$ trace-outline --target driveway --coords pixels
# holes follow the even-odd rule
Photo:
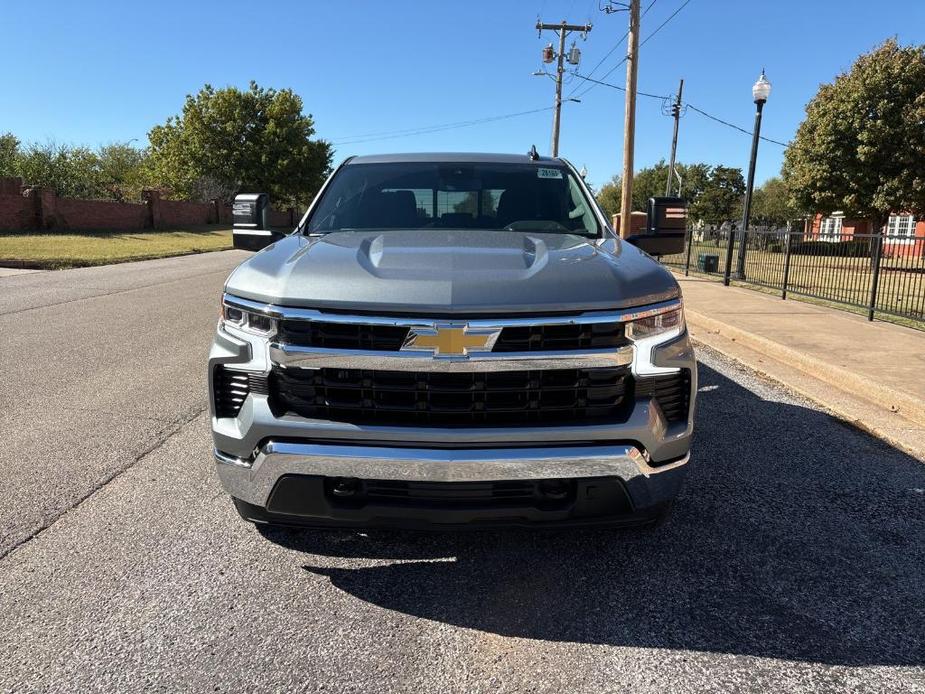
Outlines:
[[[203,367],[223,279],[243,254],[229,252],[99,268],[0,278],[0,346],[5,374],[0,396],[0,654],[0,692],[66,691],[645,692],[862,691],[925,692],[925,466],[715,355],[702,351],[697,434],[690,479],[670,521],[660,528],[631,531],[418,533],[260,532],[239,520],[213,475]]]

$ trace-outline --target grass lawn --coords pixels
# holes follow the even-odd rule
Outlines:
[[[0,265],[48,269],[57,269],[108,264],[230,249],[232,245],[232,232],[225,226],[211,225],[176,230],[125,232],[47,232],[22,231],[0,232]]]

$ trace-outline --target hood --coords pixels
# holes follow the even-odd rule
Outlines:
[[[634,247],[616,240],[589,239],[571,234],[473,230],[428,230],[406,230],[334,232],[316,238],[293,234],[259,252],[236,269],[226,283],[226,292],[261,302],[310,308],[409,313],[549,313],[625,308],[666,300],[679,295],[678,284],[666,269]]]

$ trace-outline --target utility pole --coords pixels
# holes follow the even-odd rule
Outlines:
[[[637,83],[640,6],[640,0],[630,0],[626,81],[626,90],[624,124],[623,163],[620,234],[624,238],[631,236],[632,192],[634,156],[635,108]]]
[[[555,58],[557,62],[557,66],[555,79],[556,85],[551,145],[551,151],[553,158],[558,156],[562,98],[562,89],[563,75],[565,71],[564,62],[566,58],[570,64],[577,65],[580,60],[580,51],[573,45],[567,56],[565,50],[565,41],[568,34],[574,31],[581,32],[583,39],[592,28],[592,24],[580,25],[569,24],[564,20],[559,24],[546,24],[538,20],[536,26],[540,36],[543,30],[551,30],[557,32],[559,38],[558,51],[554,56],[551,44],[544,49],[543,54],[544,62],[549,63]],[[547,74],[542,72],[533,74]]]
[[[681,109],[682,95],[684,80],[681,78],[675,102],[670,109],[674,120],[673,133],[668,176],[666,183],[665,195],[669,197],[675,172],[676,153]],[[680,187],[679,189],[679,197],[680,195]]]

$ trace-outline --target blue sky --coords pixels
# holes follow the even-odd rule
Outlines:
[[[11,130],[22,139],[93,145],[136,138],[144,144],[148,129],[180,110],[185,95],[205,84],[246,86],[251,78],[266,86],[294,88],[314,116],[319,136],[338,143],[335,158],[374,152],[438,150],[526,152],[534,142],[541,153],[549,152],[551,112],[547,111],[450,130],[360,142],[356,136],[475,120],[547,107],[553,100],[553,81],[530,74],[541,66],[540,51],[553,34],[538,38],[534,26],[538,14],[546,21],[593,22],[579,71],[587,73],[626,31],[626,13],[603,14],[597,0],[314,2],[74,2],[7,3],[3,7],[4,98],[0,100],[0,131]],[[753,118],[750,88],[763,66],[774,87],[764,116],[763,135],[784,141],[790,140],[819,84],[850,66],[857,54],[894,35],[903,43],[925,43],[925,3],[921,0],[815,0],[764,2],[745,0],[692,0],[640,50],[639,90],[669,95],[683,76],[686,102],[749,129]],[[597,85],[577,103],[564,104],[560,151],[599,185],[621,169],[623,92]],[[682,120],[678,159],[746,167],[750,138],[689,111]],[[657,99],[640,98],[637,113],[636,168],[667,158],[672,128]],[[683,0],[657,0],[641,21],[644,39],[681,5]],[[779,172],[783,148],[763,142],[756,177],[759,182]],[[621,45],[593,76],[623,86],[625,67],[603,76],[625,53]],[[586,84],[573,77],[564,94]]]

